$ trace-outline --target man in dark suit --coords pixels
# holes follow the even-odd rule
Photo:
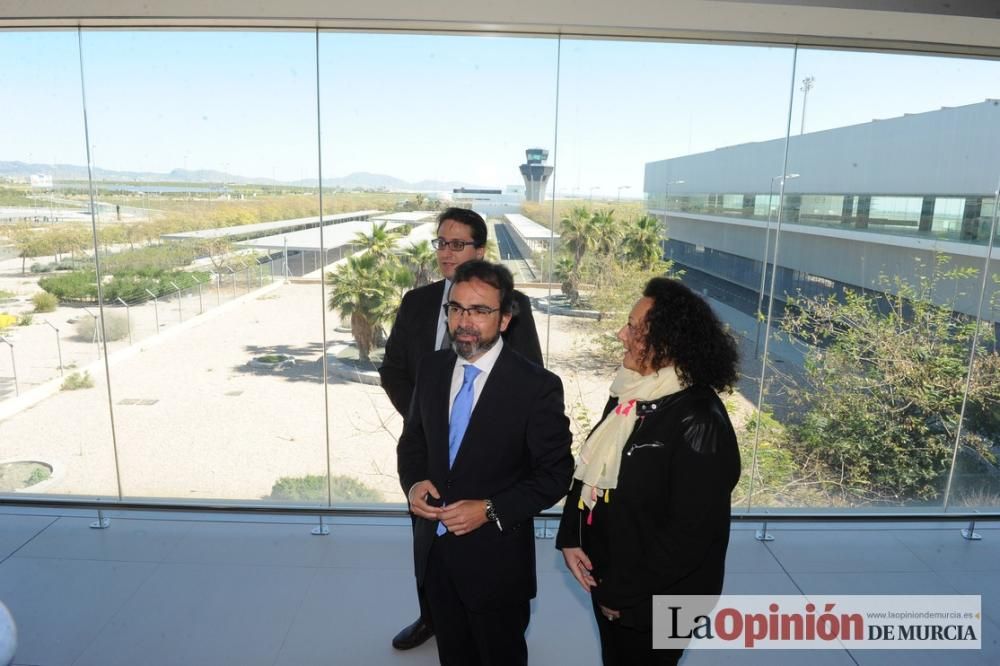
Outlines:
[[[450,347],[442,306],[456,268],[467,261],[484,258],[488,234],[486,223],[478,213],[469,209],[449,208],[439,215],[437,236],[432,243],[435,247],[439,268],[444,279],[409,291],[404,295],[386,345],[383,363],[379,370],[382,385],[396,410],[405,418],[413,390],[418,362],[424,355],[434,350]],[[529,299],[516,289],[514,293],[515,310],[510,325],[503,335],[505,342],[535,363],[543,365],[542,354]]]
[[[514,279],[505,267],[478,260],[465,263],[456,270],[445,310],[453,348],[430,353],[420,361],[415,391],[397,448],[399,478],[415,519],[414,554],[417,582],[424,590],[437,637],[440,661],[443,666],[512,665],[528,663],[524,634],[530,617],[530,600],[536,592],[533,516],[565,496],[572,473],[571,439],[560,378],[514,351],[500,336],[511,323]]]
[[[488,235],[486,223],[477,212],[460,208],[449,208],[439,215],[437,235],[433,243],[443,280],[409,291],[403,298],[386,345],[383,364],[379,370],[382,385],[396,410],[405,418],[414,388],[418,363],[423,356],[437,349],[451,348],[443,309],[448,289],[457,267],[470,260],[483,258]],[[525,295],[514,290],[515,313],[503,335],[505,342],[528,359],[540,365],[544,364],[529,300]],[[401,631],[392,640],[393,647],[403,650],[419,646],[434,634],[423,594],[418,587],[421,616]]]

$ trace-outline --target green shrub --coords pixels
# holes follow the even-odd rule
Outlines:
[[[96,271],[90,270],[86,271],[74,271],[63,274],[44,277],[38,280],[40,288],[56,297],[60,300],[73,301],[96,302],[98,293]]]
[[[32,324],[33,319],[33,315],[30,313],[24,313],[18,317],[17,326],[27,326]]]
[[[30,486],[43,482],[51,477],[51,472],[48,468],[42,467],[38,467],[33,470],[27,479],[25,485]]]
[[[83,374],[79,373],[74,373],[66,377],[60,389],[66,391],[90,388],[94,387],[94,381],[87,370]]]
[[[40,292],[33,295],[31,299],[34,305],[34,311],[37,313],[45,313],[55,311],[58,305],[58,298],[52,294],[45,292]]]
[[[15,297],[15,293],[7,290],[0,289],[0,300],[4,299],[13,298]]]
[[[280,363],[284,361],[289,359],[290,357],[280,354],[268,354],[256,358],[255,360],[259,362],[268,363]]]
[[[121,271],[140,271],[144,270],[169,271],[190,264],[198,255],[197,250],[188,244],[182,243],[170,243],[166,244],[135,249],[116,253],[104,257],[103,266],[107,273],[117,274]]]
[[[156,267],[150,266],[139,268],[118,268],[104,285],[104,298],[108,303],[120,299],[128,302],[145,301],[150,299],[149,292],[159,297],[176,292],[171,282],[184,289],[195,286],[198,282],[205,283],[209,278],[207,272],[188,272],[176,270],[171,271]],[[39,287],[61,300],[88,302],[96,302],[98,293],[96,272],[92,270],[77,270],[69,273],[44,277],[39,280]]]
[[[58,262],[49,262],[44,264],[36,262],[30,266],[31,273],[49,273],[55,271],[93,270],[95,263],[92,259],[76,259],[68,258]]]
[[[112,342],[126,338],[129,332],[127,316],[118,313],[108,312],[105,316],[105,320],[104,333],[108,342]],[[76,325],[77,336],[81,339],[87,341],[95,340],[95,332],[96,318],[85,315],[77,321]]]
[[[95,265],[94,259],[89,258],[75,259],[73,258],[67,258],[58,262],[51,264],[52,270],[59,271],[86,270],[92,270]]]
[[[104,296],[106,300],[113,301],[119,298],[125,301],[130,302],[149,300],[149,292],[153,293],[160,297],[175,293],[174,283],[181,289],[186,289],[208,281],[208,274],[203,272],[167,271],[156,268],[148,267],[140,269],[129,269],[117,271],[105,287]]]
[[[273,486],[271,494],[267,499],[291,502],[325,502],[327,498],[327,478],[321,475],[309,475],[302,477],[280,477]],[[378,503],[383,501],[381,493],[377,490],[369,487],[354,478],[336,474],[332,479],[332,501],[336,503]]]

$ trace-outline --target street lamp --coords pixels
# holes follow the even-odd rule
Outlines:
[[[44,324],[48,325],[55,333],[56,340],[57,346],[57,351],[59,364],[58,368],[60,372],[60,376],[63,376],[64,372],[64,368],[61,349],[61,344],[59,332],[59,329],[48,321],[46,320],[42,320]]]
[[[85,307],[81,308],[90,316],[94,319],[94,332],[91,340],[97,345],[97,355],[99,361],[101,358],[101,349],[103,337],[102,332],[101,320],[99,315],[95,314]]]
[[[158,303],[157,295],[148,289],[143,290],[150,296],[154,303],[154,314],[156,330],[156,334],[160,333],[159,332]]]
[[[182,305],[182,295],[181,290],[172,280],[167,283],[174,287],[175,291],[177,294],[177,299],[179,319],[180,322],[183,322]]]
[[[774,182],[781,180],[781,185],[779,191],[779,213],[778,218],[779,222],[785,182],[801,176],[797,173],[779,175],[771,178],[769,186],[768,209],[768,215],[765,230],[765,246],[763,255],[760,286],[756,314],[755,353],[754,358],[758,359],[760,338],[760,326],[763,315],[762,310],[763,297],[768,264],[769,242],[769,233]]]
[[[617,191],[618,189],[617,196],[617,202],[619,202],[620,204],[621,196],[621,191],[624,189],[630,189],[630,185],[621,185],[623,186],[618,186]]]
[[[192,274],[192,277],[196,283],[198,288],[199,308],[199,314],[204,314],[202,291],[202,286],[199,279],[197,278],[195,274]],[[273,274],[272,276],[272,282],[273,280]]]
[[[127,326],[129,341],[129,345],[131,346],[133,342],[132,341],[130,310],[129,304],[120,297],[116,297],[116,300],[123,305],[126,309]]]
[[[806,105],[809,91],[814,87],[815,81],[815,77],[809,76],[802,80],[802,88],[800,89],[803,93],[803,100],[800,130],[800,137],[804,132],[804,127],[806,116]]]
[[[687,181],[680,179],[682,180],[668,181],[665,184],[665,189],[664,212],[664,217],[666,220],[666,214],[668,210],[669,195],[669,185],[676,185],[683,184]]]

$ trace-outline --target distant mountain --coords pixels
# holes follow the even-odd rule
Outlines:
[[[241,176],[213,170],[196,170],[174,169],[167,173],[128,171],[118,171],[96,168],[94,173],[96,180],[122,182],[139,182],[223,183],[272,185],[281,184],[311,187],[318,186],[317,179],[306,179],[290,182],[283,182],[268,178]],[[364,172],[356,172],[340,177],[325,178],[324,183],[327,187],[382,189],[393,191],[422,191],[426,192],[447,191],[462,187],[484,187],[465,182],[428,180],[411,183],[388,175]],[[87,167],[78,165],[25,163],[18,161],[0,161],[0,177],[28,178],[32,174],[52,175],[55,180],[87,180]]]

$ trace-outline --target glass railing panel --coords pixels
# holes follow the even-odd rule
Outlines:
[[[798,53],[791,129],[775,262],[771,323],[757,460],[760,479],[753,506],[869,511],[941,510],[962,417],[984,267],[983,202],[997,186],[996,131],[1000,117],[994,102],[980,100],[976,80],[997,75],[996,63],[912,55],[803,50]],[[959,446],[964,460],[991,449],[986,420],[981,419]],[[995,385],[979,387],[984,409],[997,391]]]
[[[5,129],[2,152],[4,171],[0,186],[0,376],[0,491],[117,499],[118,485],[105,367],[105,348],[101,323],[112,327],[98,301],[99,276],[95,259],[95,229],[103,231],[99,213],[91,214],[80,70],[78,34],[74,31],[31,32],[0,33],[0,85],[7,101],[0,106],[0,122]]]
[[[781,173],[781,150],[774,150],[734,180],[738,165],[713,161],[718,149],[749,144],[785,135],[793,50],[780,48],[582,40],[564,40],[561,59],[559,133],[561,185],[552,212],[543,212],[543,222],[554,220],[561,239],[552,267],[557,314],[552,317],[552,367],[562,375],[578,447],[601,417],[615,372],[623,360],[623,344],[615,337],[648,280],[655,275],[671,274],[705,297],[741,343],[743,380],[724,399],[740,435],[745,470],[751,469],[752,443],[744,434],[758,396],[760,364],[754,357],[754,339],[763,239],[771,176]],[[747,473],[733,496],[735,505],[745,507],[749,483]],[[741,263],[733,263],[727,256],[737,250],[747,255]]]
[[[514,275],[517,288],[534,298],[549,292],[531,250],[532,237],[522,238],[506,216],[522,214],[526,206],[541,210],[551,199],[556,163],[554,135],[558,40],[389,34],[320,33],[319,48],[324,193],[334,208],[363,207],[385,211],[352,231],[353,247],[330,229],[324,234],[324,245],[345,247],[324,272],[327,292],[330,371],[336,375],[329,384],[332,473],[339,483],[360,487],[364,495],[337,497],[338,503],[371,502],[404,503],[396,471],[396,445],[404,420],[379,384],[378,371],[403,293],[442,279],[438,260],[452,256],[450,251],[435,253],[429,243],[437,234],[436,216],[447,206],[471,207],[485,218],[488,231],[487,258],[505,263]],[[399,346],[421,345],[427,353],[435,349],[437,313],[413,322],[413,339],[395,340]],[[530,148],[549,152],[530,167],[531,185],[521,176]],[[536,311],[533,318],[544,351],[547,342],[544,316]],[[376,285],[378,298],[370,298],[356,290],[362,285]],[[397,368],[412,381],[415,367]],[[539,202],[525,202],[532,194]],[[406,398],[397,400],[405,410]]]
[[[1000,359],[998,336],[1000,332],[1000,253],[995,238],[981,264],[982,293],[977,326],[971,332],[975,345],[973,350],[970,342],[970,372],[964,404],[961,409],[963,416],[960,429],[956,429],[953,450],[954,463],[946,490],[946,508],[951,511],[997,511],[1000,506],[1000,475],[998,471],[997,442],[1000,436]],[[982,208],[984,227],[988,224],[986,233],[996,234],[998,223],[996,209],[997,195]],[[966,330],[972,329],[974,323],[971,316],[960,323]]]
[[[323,462],[325,432],[323,418],[321,297],[319,281],[297,271],[294,253],[303,251],[296,237],[317,224],[315,38],[308,32],[138,31],[83,31],[83,48],[91,142],[95,147],[99,250],[104,268],[106,330],[109,343],[111,384],[123,493],[126,497],[198,501],[325,501],[326,496],[300,496],[303,484],[325,487],[325,480],[299,480]],[[291,285],[285,278],[305,278],[306,284]]]

